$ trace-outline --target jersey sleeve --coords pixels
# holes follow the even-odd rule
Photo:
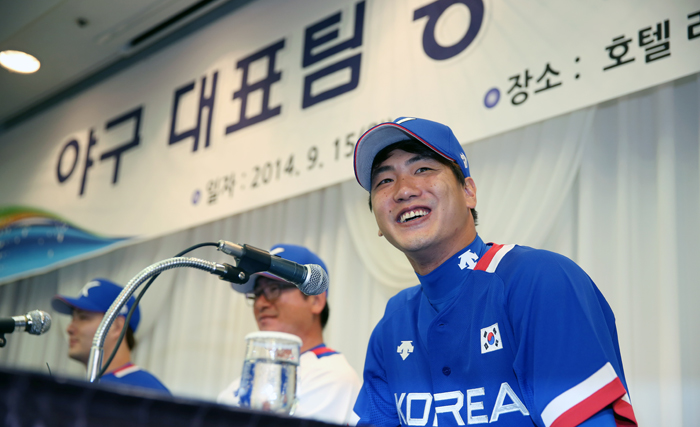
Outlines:
[[[627,391],[620,357],[614,318],[611,310],[601,293],[584,271],[568,258],[546,251],[529,250],[523,252],[513,251],[513,256],[504,258],[502,262],[506,310],[508,314],[515,347],[514,369],[528,406],[537,424],[547,427],[575,426],[584,423],[588,426],[619,425],[637,426]]]
[[[388,385],[386,373],[383,367],[383,357],[380,345],[382,324],[381,320],[372,333],[368,347],[363,375],[363,384],[354,407],[355,420],[357,420],[357,425],[370,425],[392,427],[400,425],[395,402],[389,400],[392,395]]]
[[[303,418],[311,418],[329,423],[346,424],[349,420],[352,408],[360,388],[360,379],[342,354],[336,353],[324,357],[308,356],[312,358],[313,363],[304,367],[306,371],[300,378],[299,391],[299,402],[294,415]]]

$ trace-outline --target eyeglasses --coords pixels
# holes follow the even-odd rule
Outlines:
[[[258,286],[257,285],[253,292],[249,292],[245,294],[247,299],[250,304],[264,294],[266,299],[271,302],[275,300],[280,297],[281,290],[286,289],[296,288],[295,284],[288,283],[276,282]]]

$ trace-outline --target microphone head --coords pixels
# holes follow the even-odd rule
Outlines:
[[[27,332],[36,335],[40,335],[46,332],[50,329],[51,325],[51,318],[49,314],[43,311],[36,310],[29,312],[26,316],[30,321],[31,323],[28,327]]]
[[[307,264],[305,266],[307,270],[307,274],[306,281],[297,287],[306,295],[318,295],[326,291],[329,285],[329,278],[325,270],[320,265],[314,264]]]

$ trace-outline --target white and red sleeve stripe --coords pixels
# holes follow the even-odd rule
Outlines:
[[[611,364],[608,362],[596,372],[586,379],[553,399],[545,408],[541,415],[546,427],[562,427],[578,425],[606,407],[612,404],[617,426],[637,426],[636,419],[626,391],[622,383]]]
[[[491,273],[495,272],[495,271],[503,257],[511,250],[514,248],[514,244],[507,245],[503,245],[493,244],[491,248],[481,257],[474,268],[474,270],[478,270],[485,271]]]

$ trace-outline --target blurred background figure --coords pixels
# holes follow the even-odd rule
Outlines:
[[[248,282],[242,285],[232,284],[234,290],[244,293],[253,306],[253,311],[258,327],[262,331],[272,331],[290,333],[302,339],[300,362],[298,373],[297,405],[294,416],[345,425],[361,385],[359,377],[342,354],[325,346],[323,339],[323,330],[329,318],[329,308],[326,293],[311,296],[305,295],[293,284],[266,273],[251,275]],[[304,247],[286,244],[277,244],[270,249],[270,253],[300,264],[318,264],[328,273],[325,263],[315,254]],[[217,401],[224,404],[239,405],[238,390],[240,383],[240,377],[219,394]]]
[[[72,316],[72,320],[67,328],[69,339],[69,357],[82,363],[87,367],[94,335],[106,312],[122,290],[121,287],[106,279],[99,278],[91,281],[84,286],[78,296],[74,298],[62,295],[57,295],[52,298],[52,308],[60,313]],[[132,387],[144,388],[156,390],[170,394],[169,390],[154,376],[131,362],[131,352],[135,345],[134,335],[140,320],[140,310],[137,306],[127,326],[126,334],[100,382]],[[122,331],[125,326],[126,316],[134,303],[136,299],[132,296],[122,308],[120,315],[115,319],[106,336],[104,344],[104,363],[111,354]]]

